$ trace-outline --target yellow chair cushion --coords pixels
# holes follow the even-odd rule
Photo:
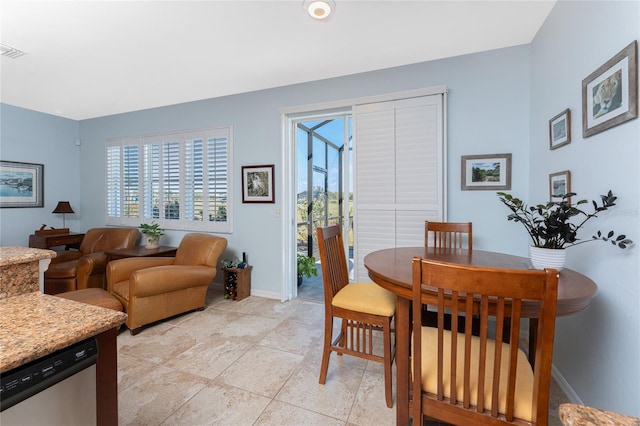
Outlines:
[[[533,371],[523,351],[518,349],[514,413],[515,417],[528,421],[532,421],[532,403],[534,379]],[[431,327],[422,327],[422,360],[421,364],[422,372],[422,389],[427,392],[437,394],[437,328]],[[496,344],[495,340],[488,340],[485,373],[484,408],[490,411],[492,400],[493,355],[495,352]],[[506,400],[509,354],[510,344],[502,343],[502,352],[498,411],[504,414],[506,410]],[[477,406],[477,387],[478,381],[477,372],[479,368],[478,356],[480,345],[480,338],[473,335],[471,353],[471,376],[470,385],[472,405]],[[451,367],[450,362],[451,332],[444,331],[444,355],[443,378],[444,396],[449,397],[451,388],[450,375]],[[464,346],[464,334],[458,334],[457,353],[457,399],[461,400],[463,396]]]
[[[334,297],[332,301],[333,306],[358,312],[382,316],[392,317],[395,313],[396,303],[396,296],[390,292],[373,283],[350,283],[341,289]]]

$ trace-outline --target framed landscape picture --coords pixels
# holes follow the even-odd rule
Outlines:
[[[571,175],[569,170],[559,172],[555,173],[549,175],[549,179],[550,201],[562,201],[562,196],[566,194],[571,192]],[[570,202],[570,197],[566,200]]]
[[[571,142],[571,136],[570,109],[567,109],[549,120],[549,127],[550,149],[552,150],[568,144]]]
[[[467,155],[461,157],[461,190],[506,190],[511,189],[511,162],[512,154]]]
[[[637,41],[634,41],[582,81],[582,105],[583,137],[588,137],[638,117],[638,84]]]
[[[43,196],[43,177],[44,165],[40,164],[5,161],[0,161],[0,207],[4,208],[27,207],[44,207]]]
[[[255,166],[242,166],[242,199],[243,203],[275,203],[274,188],[274,165],[257,165]]]

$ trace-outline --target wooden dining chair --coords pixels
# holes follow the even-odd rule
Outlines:
[[[472,222],[447,222],[425,221],[425,247],[431,246],[438,248],[465,249],[472,250],[473,246]],[[436,312],[425,306],[422,311],[423,321],[423,325],[435,326],[437,318]],[[459,316],[458,326],[464,329],[465,323],[465,316]],[[446,313],[445,318],[446,327],[450,329],[451,319],[450,314]],[[479,325],[476,320],[474,323],[474,332],[477,332]]]
[[[414,257],[412,267],[412,333],[413,339],[411,401],[410,408],[414,424],[422,424],[422,415],[444,422],[459,425],[515,424],[520,425],[547,425],[548,408],[558,284],[558,272],[552,269],[538,270],[511,270],[461,265]],[[534,312],[527,307],[526,316],[539,318],[535,353],[535,371],[530,365],[525,354],[518,346],[521,319],[523,315],[523,299],[529,307],[536,300]],[[452,311],[452,321],[457,321],[458,313],[463,311],[467,316],[478,315],[481,323],[480,336],[472,336],[470,322],[463,332],[458,332],[455,323],[450,331],[443,328],[443,313],[446,309]],[[436,306],[438,313],[438,324],[436,328],[421,326],[420,309],[425,304]],[[510,344],[502,343],[503,325],[506,321],[510,323]],[[494,333],[495,339],[488,338]]]
[[[463,248],[471,250],[473,248],[472,233],[472,222],[445,222],[425,221],[425,247],[430,245],[435,247],[446,248]]]
[[[324,287],[325,323],[323,351],[319,383],[325,385],[331,351],[339,355],[346,354],[383,363],[384,367],[385,393],[386,404],[390,409],[393,405],[392,394],[392,365],[395,354],[395,339],[392,347],[391,332],[391,321],[395,314],[396,296],[374,283],[350,283],[341,229],[339,225],[317,228],[317,235]],[[382,331],[383,345],[383,354],[376,354],[373,350],[374,331]],[[333,339],[333,318],[341,318],[340,333]]]

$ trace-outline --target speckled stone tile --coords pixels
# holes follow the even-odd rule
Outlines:
[[[345,422],[337,419],[275,400],[274,399],[269,405],[253,425],[268,426],[296,425],[317,426],[345,426]]]
[[[363,376],[364,370],[346,367],[337,361],[329,364],[329,372],[326,384],[322,385],[318,383],[319,373],[319,364],[312,366],[302,365],[287,381],[275,398],[277,400],[344,421],[347,421]],[[384,405],[384,398],[379,402]]]
[[[392,396],[394,403],[393,408],[387,408],[385,401],[385,390],[384,375],[367,370],[364,374],[360,385],[350,414],[348,420],[350,424],[366,426],[370,425],[372,417],[376,419],[376,425],[382,426],[386,425],[393,426],[396,422],[395,397],[396,399],[395,388]]]
[[[263,396],[220,383],[210,383],[200,391],[162,424],[167,426],[176,425],[253,425],[268,404],[271,400]]]
[[[303,358],[302,356],[274,349],[259,346],[255,346],[252,350],[246,353],[220,375],[215,380],[271,398],[275,396],[289,378]]]
[[[197,376],[188,374],[159,365],[154,369],[150,371],[134,383],[118,393],[119,421],[119,425],[160,425],[209,383],[207,379]]]
[[[304,355],[309,352],[311,348],[316,348],[318,340],[322,339],[323,335],[322,329],[316,326],[302,324],[296,319],[290,318],[283,321],[273,330],[269,333],[260,341],[260,345],[269,347],[301,355]]]
[[[248,339],[217,336],[213,336],[193,346],[166,363],[167,366],[181,371],[199,375],[213,380],[241,357],[254,347],[254,343]]]

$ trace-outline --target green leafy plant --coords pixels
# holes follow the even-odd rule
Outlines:
[[[622,249],[634,243],[623,234],[616,236],[613,230],[604,235],[600,230],[588,240],[578,240],[578,232],[586,222],[596,217],[598,213],[605,211],[614,206],[617,198],[610,189],[607,195],[601,195],[601,205],[592,200],[593,212],[587,213],[578,206],[590,203],[586,200],[581,200],[574,204],[570,203],[570,198],[577,195],[573,193],[568,193],[560,197],[561,201],[553,201],[535,206],[529,206],[519,199],[501,191],[497,193],[501,202],[509,208],[512,213],[508,215],[508,220],[518,222],[524,226],[528,233],[534,246],[552,249],[559,249],[597,240],[608,241]],[[573,217],[576,223],[572,222]]]
[[[313,256],[309,257],[298,253],[297,256],[297,274],[299,277],[304,276],[308,278],[312,276],[317,276],[318,272],[317,268],[315,264],[316,260]]]
[[[154,221],[152,221],[151,224],[142,223],[139,227],[143,234],[147,235],[149,240],[154,241],[159,240],[160,236],[164,235],[164,229],[161,229],[159,225]]]

